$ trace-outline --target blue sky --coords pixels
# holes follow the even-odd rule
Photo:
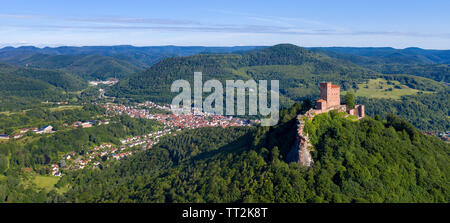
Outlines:
[[[33,45],[39,47],[69,45],[73,46],[90,45],[134,45],[138,46],[173,45],[232,46],[243,45],[272,45],[280,43],[290,43],[302,46],[386,46],[398,48],[417,47],[432,49],[450,49],[450,1],[405,1],[401,0],[353,1],[296,1],[292,0],[262,1],[242,0],[212,1],[174,1],[170,0],[160,1],[110,1],[96,0],[59,1],[42,0],[38,1],[0,0],[0,47],[11,46]]]

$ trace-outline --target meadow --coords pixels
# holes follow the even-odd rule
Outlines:
[[[426,93],[430,93],[426,91],[421,91],[414,89],[402,84],[397,81],[389,81],[385,79],[381,78],[375,79],[369,79],[366,83],[358,84],[358,89],[355,93],[356,96],[376,98],[380,98],[391,99],[399,100],[402,96],[409,95],[414,95],[419,92]],[[342,91],[342,95],[346,93],[345,91]]]

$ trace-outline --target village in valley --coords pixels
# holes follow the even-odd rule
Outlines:
[[[121,145],[114,145],[110,143],[106,143],[90,148],[83,148],[81,152],[77,153],[73,151],[63,155],[58,163],[54,163],[50,165],[52,176],[62,176],[65,171],[74,171],[86,168],[103,168],[105,162],[112,160],[119,160],[138,152],[148,150],[158,143],[161,137],[168,135],[176,135],[176,132],[185,129],[192,129],[204,127],[217,127],[248,126],[257,125],[260,120],[247,120],[238,118],[193,111],[189,114],[176,115],[171,113],[171,107],[168,105],[159,105],[149,101],[131,106],[127,106],[122,104],[108,103],[103,105],[106,110],[106,116],[122,115],[124,114],[134,118],[142,118],[155,120],[163,125],[156,131],[143,135],[120,139]],[[87,122],[77,122],[73,124],[74,128],[80,126],[84,128],[92,127],[97,122],[93,121]],[[99,124],[109,124],[109,121],[99,121]]]

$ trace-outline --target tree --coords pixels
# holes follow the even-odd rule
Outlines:
[[[8,167],[8,162],[9,162],[6,156],[5,156],[1,154],[0,155],[0,174],[6,171]]]
[[[353,109],[355,105],[355,96],[353,92],[348,91],[346,95],[345,96],[345,104],[347,105],[348,109]]]

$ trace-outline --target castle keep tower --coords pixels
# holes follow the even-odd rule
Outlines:
[[[336,85],[334,85],[330,82],[323,82],[321,83],[320,84],[320,99],[316,101],[316,105],[317,105],[316,109],[325,110],[330,107],[339,106],[340,104],[340,87]]]

